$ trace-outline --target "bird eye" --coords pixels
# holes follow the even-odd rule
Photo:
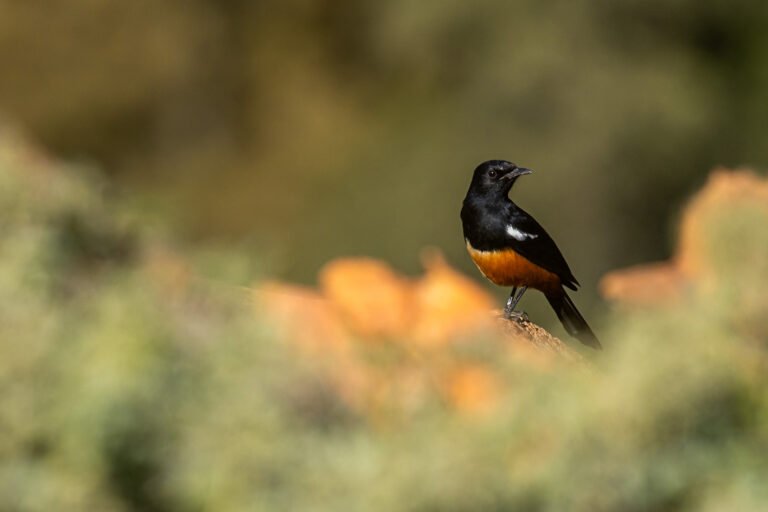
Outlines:
[[[497,175],[497,171],[493,170],[491,170],[488,172],[488,176],[492,178],[495,178]]]

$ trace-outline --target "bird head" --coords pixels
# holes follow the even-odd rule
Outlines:
[[[504,195],[508,194],[518,177],[532,173],[532,170],[517,165],[508,161],[500,160],[490,160],[480,164],[474,171],[472,182],[470,188],[480,193],[489,194],[500,194]]]

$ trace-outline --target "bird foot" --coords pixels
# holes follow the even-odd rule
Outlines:
[[[526,312],[510,311],[505,310],[503,316],[506,320],[515,321],[518,323],[528,322],[529,318]]]

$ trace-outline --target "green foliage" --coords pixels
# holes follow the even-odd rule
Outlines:
[[[758,510],[765,507],[768,463],[768,382],[765,378],[768,302],[757,284],[768,282],[766,217],[761,211],[725,212],[712,229],[718,261],[741,261],[750,267],[724,264],[719,272],[731,286],[725,294],[693,289],[681,306],[616,316],[604,337],[606,352],[594,356],[594,369],[571,365],[539,370],[497,348],[483,348],[494,369],[504,376],[505,398],[488,414],[467,416],[445,406],[434,392],[408,410],[385,411],[375,419],[349,408],[328,384],[327,367],[299,355],[254,317],[243,294],[196,277],[175,289],[149,265],[157,241],[130,224],[95,180],[74,169],[60,169],[6,139],[0,146],[0,345],[0,509],[21,511],[52,510],[278,510],[463,511],[476,510],[581,511]],[[384,375],[390,362],[380,357]]]

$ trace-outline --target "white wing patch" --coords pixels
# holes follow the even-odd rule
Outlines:
[[[510,236],[519,241],[524,241],[530,239],[534,239],[539,236],[536,234],[527,233],[516,228],[511,224],[506,227],[506,231]]]

